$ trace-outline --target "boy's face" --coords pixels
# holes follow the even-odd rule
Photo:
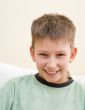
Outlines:
[[[35,61],[37,68],[39,72],[39,76],[46,80],[47,81],[53,83],[62,83],[68,81],[68,77],[67,79],[68,74],[67,74],[69,63],[71,63],[75,57],[76,53],[76,48],[73,48],[71,51],[69,43],[66,43],[66,42],[62,40],[58,40],[57,42],[49,40],[49,39],[45,40],[41,40],[40,42],[40,40],[35,43],[34,48],[34,50],[31,46],[30,51],[33,61]]]

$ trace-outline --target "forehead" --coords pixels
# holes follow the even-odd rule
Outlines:
[[[43,39],[45,40],[38,40],[35,44],[34,48],[38,50],[40,49],[43,50],[48,50],[52,51],[55,50],[53,51],[60,50],[65,50],[70,49],[70,45],[68,41],[64,40],[60,40],[60,39],[56,41],[48,39]]]

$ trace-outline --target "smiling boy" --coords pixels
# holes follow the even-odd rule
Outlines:
[[[69,69],[69,64],[73,61],[75,57],[77,52],[77,47],[76,49],[74,45],[75,33],[75,27],[73,23],[70,19],[63,15],[57,14],[46,14],[33,21],[31,29],[32,35],[32,44],[30,47],[30,53],[34,62],[35,62],[38,70],[38,73],[34,75],[29,75],[17,78],[15,78],[10,81],[1,89],[0,94],[0,110],[85,110],[85,91],[83,87],[77,82],[73,80],[71,76],[69,78],[68,75]]]
[[[49,15],[45,15],[37,20],[34,21],[32,28],[32,45],[30,49],[30,52],[33,59],[36,63],[36,65],[39,71],[39,77],[43,78],[44,79],[48,82],[57,83],[61,83],[68,82],[68,80],[69,80],[67,76],[68,76],[68,69],[69,63],[71,63],[74,59],[76,55],[77,51],[77,50],[74,46],[74,45],[75,27],[72,22],[72,21],[65,17],[66,16],[55,14],[56,15],[51,14]]]

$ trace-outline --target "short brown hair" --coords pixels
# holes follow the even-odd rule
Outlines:
[[[69,41],[71,48],[75,45],[74,44],[75,30],[76,30],[74,25],[72,21],[67,17],[63,15],[57,14],[46,14],[42,16],[37,19],[34,20],[31,27],[32,41],[32,47],[34,47],[34,45],[37,40],[41,40],[49,38],[52,40],[56,41],[58,39],[64,39],[68,41]]]

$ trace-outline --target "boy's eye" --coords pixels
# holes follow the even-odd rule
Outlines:
[[[59,56],[63,56],[65,54],[59,54]]]
[[[40,53],[39,55],[45,57],[49,56],[48,55],[44,53]]]
[[[56,56],[58,56],[62,57],[66,55],[61,53]]]

